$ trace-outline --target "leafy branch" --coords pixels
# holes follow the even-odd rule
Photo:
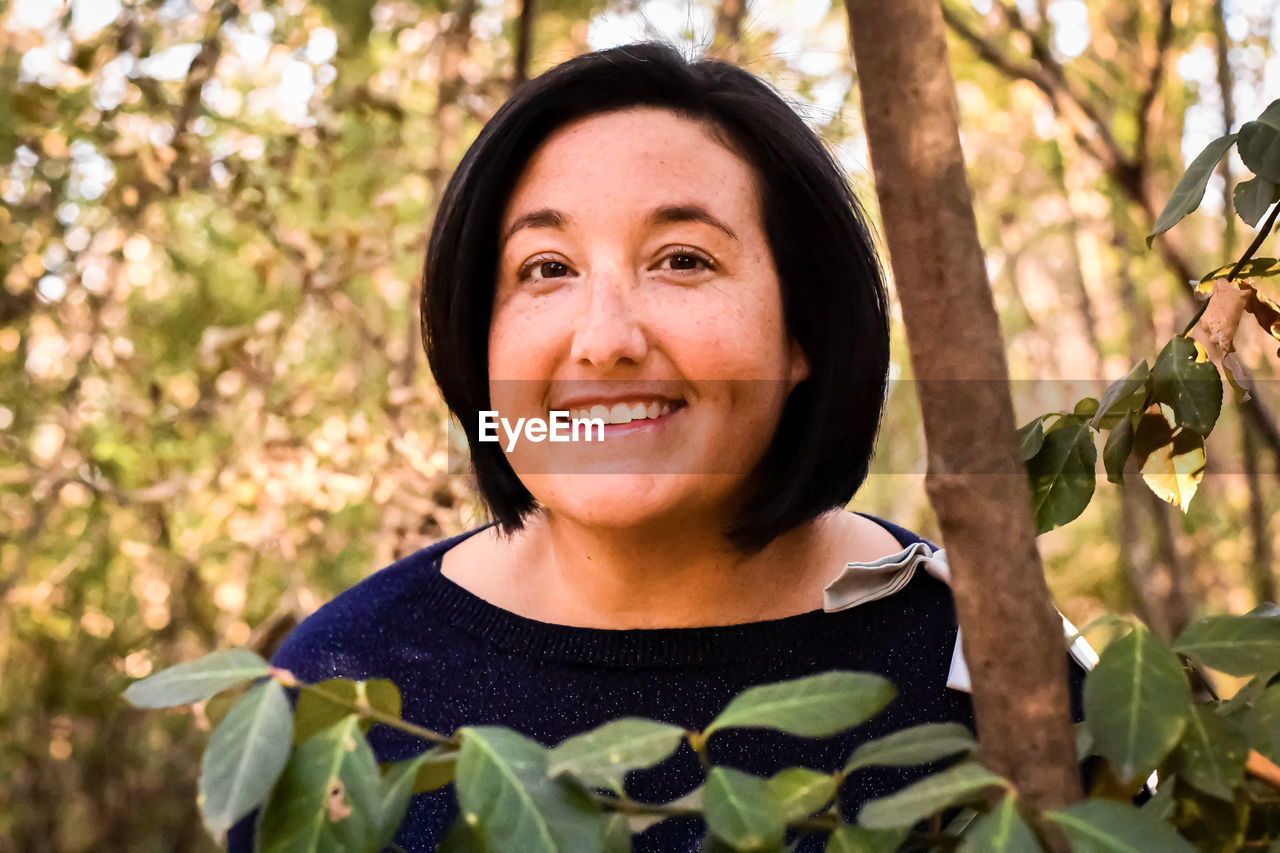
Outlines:
[[[978,745],[966,727],[955,723],[918,725],[860,745],[832,772],[792,766],[767,779],[709,763],[704,783],[679,799],[663,803],[636,802],[625,790],[626,773],[660,765],[684,742],[704,744],[719,730],[763,727],[806,737],[828,737],[863,724],[887,706],[896,693],[884,678],[866,673],[833,672],[748,689],[733,699],[702,732],[641,718],[619,718],[549,748],[511,730],[495,726],[465,727],[448,737],[400,718],[399,693],[390,681],[333,679],[309,685],[244,649],[223,650],[132,684],[125,697],[140,707],[193,703],[256,680],[213,731],[202,769],[200,803],[207,828],[218,838],[234,823],[258,809],[258,841],[262,850],[305,837],[372,853],[390,844],[414,794],[454,784],[462,813],[451,836],[481,848],[612,853],[629,847],[630,835],[672,817],[700,817],[721,849],[781,852],[786,830],[829,835],[828,849],[890,851],[909,841],[914,849],[1046,850],[1046,832],[1061,832],[1074,843],[1107,843],[1102,849],[1194,849],[1168,822],[1172,816],[1213,808],[1213,802],[1247,803],[1261,827],[1280,805],[1280,626],[1280,618],[1261,614],[1202,618],[1168,646],[1139,624],[1110,620],[1128,631],[1108,646],[1085,684],[1080,753],[1097,757],[1090,799],[1062,810],[1033,811],[1008,782],[975,761]],[[852,824],[835,806],[843,781],[866,767],[942,766],[941,770],[887,796],[863,804]],[[364,731],[374,721],[422,739],[430,747],[415,757],[378,767]],[[1250,680],[1235,698],[1195,704],[1183,661]],[[1128,802],[1152,778],[1160,779],[1155,800],[1139,809]],[[977,819],[942,826],[937,817],[963,804]],[[1016,838],[1019,846],[992,846],[994,838]],[[300,691],[292,713],[284,691]]]

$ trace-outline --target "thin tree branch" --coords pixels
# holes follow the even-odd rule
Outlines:
[[[1136,116],[1136,133],[1137,163],[1145,167],[1149,160],[1149,137],[1151,114],[1164,79],[1167,55],[1174,33],[1172,14],[1172,0],[1161,0],[1160,13],[1154,57],[1150,70],[1147,84],[1142,93]]]

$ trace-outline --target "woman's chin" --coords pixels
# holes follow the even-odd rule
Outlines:
[[[703,508],[716,505],[723,490],[710,484],[708,475],[668,474],[613,474],[541,475],[521,477],[541,506],[550,513],[586,526],[607,529],[637,528],[698,512]]]

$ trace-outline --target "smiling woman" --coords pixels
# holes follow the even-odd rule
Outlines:
[[[794,764],[833,771],[856,744],[911,724],[972,720],[943,558],[922,537],[889,522],[844,510],[866,477],[886,393],[889,335],[884,285],[868,228],[845,179],[822,143],[767,84],[735,66],[687,61],[671,48],[645,43],[577,57],[523,86],[483,129],[449,182],[432,229],[423,279],[422,323],[431,367],[445,400],[467,433],[480,492],[495,522],[429,547],[370,577],[318,611],[292,634],[274,660],[304,680],[387,677],[401,686],[404,718],[442,732],[477,723],[506,725],[549,745],[618,717],[646,716],[700,731],[742,688],[836,669],[880,672],[896,684],[899,698],[873,722],[836,738],[806,739],[747,729],[717,732],[706,744],[713,761],[763,775]],[[629,796],[661,803],[689,793],[702,778],[698,758],[687,744],[666,762],[627,777]],[[396,842],[406,850],[432,850],[457,810],[447,789],[417,796]],[[490,441],[486,425],[552,424],[560,416],[599,420],[603,441]],[[845,814],[928,771],[879,768],[852,773],[839,792]],[[636,837],[636,850],[699,850],[702,827],[688,818],[663,821]],[[419,743],[375,726],[369,737],[383,762],[421,750]],[[233,834],[232,848],[249,843],[248,822]],[[821,848],[821,834],[803,840],[801,850]]]

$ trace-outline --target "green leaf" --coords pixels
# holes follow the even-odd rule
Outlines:
[[[318,733],[295,750],[259,821],[259,850],[263,853],[317,853],[321,851],[363,851],[377,853],[382,844],[374,845],[385,827],[381,823],[383,802],[381,781],[375,757],[359,727],[357,716],[353,714]]]
[[[808,768],[790,767],[780,771],[767,781],[767,789],[770,796],[778,805],[785,820],[789,822],[807,817],[821,810],[835,797],[838,786],[838,778]]]
[[[1142,407],[1146,394],[1145,390],[1151,373],[1145,359],[1134,366],[1126,376],[1110,384],[1104,393],[1091,423],[1091,427],[1096,430],[1101,426],[1104,417],[1116,411],[1126,411]],[[1136,396],[1141,392],[1141,400]]]
[[[1042,446],[1044,439],[1043,421],[1046,416],[1042,415],[1036,418],[1018,430],[1021,461],[1025,462],[1035,456]]]
[[[1255,227],[1274,201],[1277,184],[1262,177],[1256,177],[1237,184],[1233,191],[1233,204],[1239,217],[1250,226]]]
[[[425,752],[413,784],[413,794],[437,790],[452,782],[455,776],[458,753],[453,747],[440,746]]]
[[[925,778],[888,796],[865,803],[859,812],[857,821],[859,825],[874,829],[908,827],[946,808],[979,798],[986,789],[997,786],[1008,788],[1008,782],[976,762],[965,762]]]
[[[1008,793],[990,813],[980,817],[961,838],[960,853],[1040,853],[1041,848],[1033,832],[1018,813],[1016,796]]]
[[[718,766],[711,768],[707,775],[704,797],[704,813],[708,828],[715,836],[738,850],[751,850],[775,848],[781,844],[785,830],[785,819],[780,806],[771,795],[766,780],[731,768]]]
[[[1172,767],[1184,781],[1207,794],[1229,801],[1234,801],[1234,789],[1243,781],[1245,761],[1248,751],[1245,733],[1237,724],[1217,713],[1215,708],[1208,705],[1199,705],[1194,708],[1185,733],[1173,755]]]
[[[1236,134],[1230,134],[1214,140],[1193,160],[1176,186],[1167,204],[1155,223],[1153,231],[1147,238],[1147,247],[1151,246],[1155,236],[1167,230],[1198,208],[1203,197],[1206,185],[1218,162],[1236,141]]]
[[[867,766],[913,766],[928,763],[961,753],[970,753],[977,750],[978,744],[969,730],[961,723],[931,723],[900,730],[889,735],[863,744],[855,750],[845,766],[845,773]]]
[[[401,714],[401,695],[395,684],[385,679],[361,681],[337,678],[301,687],[294,714],[294,744],[302,744],[318,732],[330,727],[360,707],[365,706],[398,719]],[[366,717],[361,720],[361,728],[366,731],[374,722]]]
[[[898,850],[909,834],[910,828],[878,829],[855,826],[842,826],[831,832],[826,849],[827,853],[891,853]]]
[[[1139,626],[1124,637],[1110,644],[1104,651],[1097,666],[1087,675],[1084,687],[1085,716],[1099,753],[1108,759],[1121,781],[1145,780],[1177,743],[1187,723],[1192,707],[1190,688],[1177,656],[1145,628]]]
[[[1243,162],[1254,174],[1273,182],[1280,183],[1280,101],[1273,101],[1256,120],[1244,123],[1240,129],[1238,151]]]
[[[1255,702],[1245,717],[1245,729],[1250,747],[1274,762],[1280,763],[1280,684],[1267,688]]]
[[[1220,415],[1223,394],[1221,378],[1216,366],[1211,362],[1198,342],[1178,334],[1169,341],[1157,358],[1151,374],[1153,401],[1167,404],[1174,412],[1176,425],[1207,436]]]
[[[592,731],[569,738],[550,751],[549,758],[549,772],[553,777],[567,772],[589,787],[605,788],[622,793],[624,775],[629,771],[649,767],[663,760],[678,747],[685,733],[681,727],[638,718],[623,718],[606,723]]]
[[[469,825],[463,816],[459,815],[453,822],[438,846],[435,853],[488,853],[477,829]]]
[[[124,698],[136,707],[157,708],[168,707],[202,701],[239,684],[271,674],[270,664],[259,655],[246,649],[239,648],[214,652],[199,659],[171,667],[134,683],[125,691]]]
[[[226,830],[265,800],[288,761],[290,751],[291,709],[284,688],[276,681],[270,680],[255,686],[237,702],[214,730],[202,758],[198,800],[205,826],[214,837],[221,840]]]
[[[1187,627],[1179,636],[1173,646],[1174,651],[1186,655],[1203,665],[1234,676],[1247,676],[1280,670],[1280,619],[1252,616],[1237,616],[1225,615],[1204,618]]]
[[[1091,397],[1084,397],[1076,403],[1073,409],[1073,414],[1082,415],[1088,417],[1092,417],[1099,412],[1100,405],[1099,400]]]
[[[548,777],[547,748],[509,729],[489,726],[461,728],[462,744],[454,783],[463,820],[483,833],[486,849],[495,853],[589,853],[602,850],[607,820],[581,789],[564,780]]]
[[[1038,534],[1062,525],[1076,518],[1087,507],[1095,488],[1096,449],[1093,443],[1092,433],[1083,418],[1062,418],[1061,425],[1046,434],[1041,448],[1026,465],[1031,489]]]
[[[1242,279],[1262,278],[1280,275],[1280,260],[1268,257],[1256,257],[1250,259],[1241,269],[1238,277]],[[1201,283],[1206,283],[1216,279],[1226,277],[1235,266],[1236,262],[1232,261],[1214,270],[1202,277]]]
[[[1134,441],[1134,426],[1132,417],[1125,416],[1110,430],[1103,452],[1103,461],[1108,481],[1117,484],[1122,484],[1125,464],[1132,452]]]
[[[1249,680],[1245,685],[1238,689],[1230,699],[1219,704],[1218,709],[1220,713],[1233,719],[1242,719],[1264,694],[1271,680],[1277,676],[1278,672],[1266,672]]]
[[[632,847],[632,830],[627,816],[622,814],[614,814],[607,819],[604,834],[604,842],[603,847],[604,853],[631,853]]]
[[[377,820],[379,845],[376,849],[380,849],[391,842],[403,821],[413,795],[423,790],[435,790],[452,780],[456,752],[446,747],[436,747],[412,758],[388,764],[382,768],[380,806]],[[439,768],[446,766],[448,778],[431,788],[420,788],[420,781],[424,768]]]
[[[1150,853],[1155,850],[1164,853],[1194,853],[1194,848],[1168,824],[1132,806],[1108,800],[1087,800],[1059,810],[1044,812],[1044,818],[1058,825],[1070,842],[1072,853]]]
[[[896,696],[896,690],[887,679],[874,674],[833,671],[812,676],[749,688],[734,698],[704,731],[707,736],[720,729],[735,727],[762,727],[779,729],[796,735],[812,737],[830,736],[865,722],[886,706]]]
[[[671,808],[689,811],[702,811],[704,807],[704,800],[705,786],[701,785],[688,793],[674,800],[662,804]],[[640,833],[657,823],[661,822],[667,816],[654,814],[632,814],[627,816],[629,827],[633,833]]]

